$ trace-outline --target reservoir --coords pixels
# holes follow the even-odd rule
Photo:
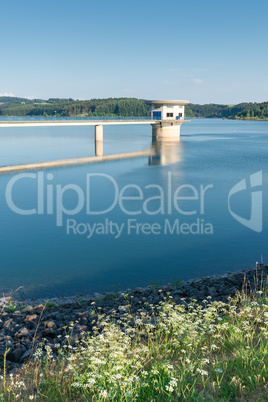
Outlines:
[[[121,290],[153,284],[160,284],[232,271],[253,266],[262,260],[267,261],[268,227],[268,122],[223,120],[219,119],[193,119],[181,127],[181,142],[152,143],[152,128],[148,125],[104,126],[104,155],[142,151],[152,149],[152,155],[90,164],[0,175],[0,212],[1,216],[0,235],[1,271],[0,292],[5,294],[22,286],[19,294],[23,297],[49,297]],[[86,126],[61,127],[20,127],[0,128],[0,166],[94,156],[94,128]]]

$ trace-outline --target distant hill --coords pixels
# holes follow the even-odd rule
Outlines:
[[[262,103],[257,103],[251,104],[251,106],[242,110],[242,111],[237,114],[237,118],[244,119],[259,119],[264,120],[268,119],[268,102],[264,102]]]
[[[231,106],[218,104],[207,104],[203,105],[193,104],[189,104],[186,108],[186,114],[188,117],[192,117],[215,118],[235,118],[243,112],[251,107],[254,103],[243,103]]]
[[[79,100],[51,98],[47,100],[34,99],[32,100],[22,98],[4,97],[0,97],[0,115],[5,116],[88,116],[97,116],[101,117],[108,116],[145,116],[149,115],[149,108],[143,99],[128,98],[119,98],[97,99],[87,100],[83,101]]]
[[[4,96],[0,98],[0,116],[63,116],[94,116],[98,117],[113,116],[133,116],[138,117],[149,116],[149,108],[144,99],[128,98],[112,98],[84,100],[75,100],[71,98],[49,98],[48,100],[34,99],[30,99],[15,97],[8,97]],[[186,106],[186,113],[187,117],[212,118],[245,119],[268,119],[268,101],[261,103],[242,103],[235,105],[207,104],[203,105],[195,104],[190,104]]]

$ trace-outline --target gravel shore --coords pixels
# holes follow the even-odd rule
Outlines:
[[[63,346],[67,341],[65,337],[67,329],[63,327],[69,326],[70,322],[75,322],[70,340],[71,344],[75,344],[81,340],[86,333],[93,333],[93,327],[97,325],[100,313],[110,317],[119,324],[127,317],[129,310],[128,304],[131,304],[131,315],[138,315],[141,310],[146,311],[153,321],[157,319],[151,314],[152,307],[169,298],[176,304],[187,304],[193,298],[199,303],[208,298],[212,301],[218,301],[227,302],[229,296],[233,296],[243,288],[247,291],[258,289],[261,283],[265,286],[268,273],[268,264],[261,264],[256,268],[251,268],[221,275],[209,276],[184,282],[180,281],[171,285],[159,286],[154,285],[143,288],[128,289],[124,292],[113,293],[109,292],[103,293],[95,293],[91,295],[53,298],[48,300],[40,299],[27,299],[22,301],[4,297],[0,298],[1,311],[0,316],[0,369],[4,361],[4,353],[9,349],[7,356],[7,370],[12,372],[32,356],[37,344],[43,341],[50,346],[56,357],[57,349],[56,344]],[[10,301],[14,309],[9,307]]]

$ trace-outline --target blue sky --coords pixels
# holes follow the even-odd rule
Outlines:
[[[238,103],[244,101],[262,102],[268,100],[268,54],[267,50],[268,28],[267,18],[268,12],[268,0],[258,0],[254,2],[246,0],[226,0],[222,1],[210,0],[170,0],[169,2],[145,0],[130,1],[52,0],[40,1],[24,0],[10,0],[1,3],[0,14],[0,94],[13,94],[17,96],[42,98],[55,97],[71,97],[75,99],[84,99],[114,97],[133,97],[149,99],[187,99],[194,103]]]

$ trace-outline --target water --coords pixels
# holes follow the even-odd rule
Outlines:
[[[254,265],[262,256],[267,261],[267,224],[268,122],[249,122],[214,119],[198,119],[182,125],[181,143],[155,144],[156,156],[79,166],[51,169],[39,173],[39,180],[44,179],[44,214],[18,215],[7,205],[6,192],[13,178],[18,178],[17,174],[0,175],[1,247],[1,274],[0,291],[4,293],[23,285],[21,296],[46,297],[122,289],[222,273]],[[93,127],[27,127],[21,128],[0,128],[0,165],[25,163],[94,155]],[[151,147],[151,126],[104,126],[104,154],[145,150]],[[248,189],[232,196],[230,205],[233,212],[246,219],[250,219],[251,197],[249,176],[261,170],[263,183],[263,227],[260,233],[242,225],[228,211],[228,193],[235,184],[245,178]],[[37,176],[28,177],[28,171],[13,185],[12,200],[17,207],[26,210],[37,208]],[[56,185],[59,193],[68,184],[75,185],[78,190],[87,197],[87,201],[78,214],[63,215],[60,227],[60,213],[56,211]],[[110,212],[97,215],[88,214],[85,204],[89,203],[90,211],[102,211],[110,207],[115,198],[113,180],[121,191],[128,184],[137,186],[126,189],[122,195],[136,197],[135,200],[122,200],[122,206],[117,201]],[[116,238],[114,233],[100,234],[100,224],[107,225],[107,219],[114,224],[124,225],[121,235]],[[77,195],[74,190],[64,192],[63,203],[67,211],[77,207]],[[169,233],[176,222],[190,226],[195,234]],[[174,204],[174,192],[183,185],[187,185],[178,195],[191,196],[191,200],[179,200],[179,212]],[[48,185],[53,194],[53,214],[46,214]],[[89,238],[82,233],[87,224],[99,228],[99,234],[95,233]],[[135,227],[127,234],[128,224],[134,226],[134,220],[138,223],[145,224],[144,233],[137,233],[142,229]],[[91,178],[90,194],[87,194],[87,174],[97,174]],[[200,186],[208,187],[202,203]],[[202,231],[202,225],[214,234],[196,234]],[[147,234],[154,223],[155,233]],[[80,234],[73,233],[79,223]],[[39,193],[39,212],[42,212],[42,206]],[[256,204],[257,214],[261,213],[260,206]],[[160,193],[164,199],[161,205]],[[153,200],[148,198],[158,196]]]

